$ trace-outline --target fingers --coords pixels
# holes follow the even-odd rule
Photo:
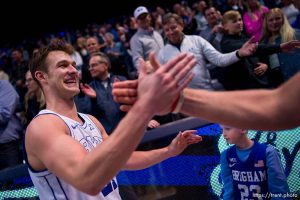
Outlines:
[[[178,81],[182,79],[194,66],[196,63],[196,59],[195,59],[193,54],[188,54],[188,55],[178,62],[174,67],[169,70],[171,78],[172,77],[176,77],[176,79],[174,80]]]
[[[202,141],[202,137],[198,135],[195,135],[195,137],[188,139],[187,142],[188,145],[197,143]]]
[[[155,59],[155,55],[153,51],[149,54],[149,60],[152,67],[155,72],[160,66],[160,65],[156,58]]]
[[[171,70],[171,76],[176,78],[174,79],[177,81],[178,81],[182,79],[189,73],[196,63],[197,62],[193,55],[190,55],[186,58],[188,59],[185,59]],[[180,66],[181,65],[183,66]]]
[[[170,60],[166,63],[164,67],[160,68],[159,70],[164,73],[169,71],[171,69],[180,61],[187,57],[187,53],[182,53],[180,54],[174,58]]]
[[[132,107],[131,105],[121,105],[120,108],[120,110],[124,112],[128,112]]]
[[[112,92],[114,100],[115,101],[121,104],[128,104],[126,105],[121,105],[120,108],[122,111],[127,112],[128,112],[137,99],[137,91],[138,81],[136,80],[129,80],[131,81],[116,82],[113,84],[113,88]]]
[[[138,80],[126,80],[128,81],[116,82],[114,83],[113,86],[114,89],[121,88],[129,88],[136,89],[138,85]]]
[[[184,137],[188,137],[189,135],[197,133],[197,130],[187,130],[182,133],[182,134]],[[180,133],[181,133],[181,132],[180,131]]]
[[[80,89],[82,90],[91,88],[90,87],[89,85],[85,83],[86,84],[80,83]]]
[[[197,131],[198,130],[188,130],[186,131],[185,131],[181,134],[182,136],[186,141],[188,145],[191,144],[197,143],[201,141],[202,141],[202,137],[198,135],[196,135]]]
[[[253,36],[246,42],[249,43],[256,43],[256,41],[255,36]]]
[[[143,78],[147,73],[147,65],[145,61],[141,58],[139,60],[139,78]]]
[[[194,76],[194,75],[195,74],[191,73],[189,74],[188,74],[186,78],[185,78],[183,82],[178,85],[179,87],[177,89],[178,91],[182,91],[186,86],[187,88],[187,86],[192,80]]]
[[[131,96],[114,96],[114,101],[115,101],[121,104],[133,105],[137,100],[137,96],[129,97]]]

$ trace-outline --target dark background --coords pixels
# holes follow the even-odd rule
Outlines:
[[[134,0],[129,0],[125,1],[119,0],[118,1],[114,0],[103,1],[95,0],[85,0],[83,1],[79,0],[69,1],[59,0],[43,1],[36,1],[38,2],[26,1],[7,1],[1,3],[0,10],[0,44],[14,44],[28,38],[41,37],[47,33],[53,33],[65,30],[65,29],[82,28],[89,24],[96,23],[100,23],[110,18],[118,19],[123,15],[130,14],[132,15],[134,9],[138,6],[142,5],[154,10],[157,5],[165,7],[181,1],[175,0],[146,0],[142,1]]]

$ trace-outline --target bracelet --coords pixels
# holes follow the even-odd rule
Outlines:
[[[237,58],[242,59],[242,58],[239,54],[239,50],[237,50],[236,53]]]
[[[184,96],[182,91],[180,95],[177,100],[176,102],[175,100],[176,104],[176,105],[174,109],[172,109],[172,113],[175,114],[179,113],[183,105],[184,101]]]

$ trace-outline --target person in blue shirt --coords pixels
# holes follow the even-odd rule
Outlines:
[[[228,144],[235,144],[221,153],[221,177],[224,184],[223,187],[223,200],[244,199],[283,199],[283,195],[289,193],[289,189],[282,165],[280,160],[280,156],[277,150],[273,146],[263,143],[259,143],[252,140],[247,136],[247,130],[225,125],[221,125],[223,132],[223,136]]]
[[[297,16],[296,20],[293,22],[292,27],[298,29],[300,29],[300,12]],[[293,3],[295,7],[299,10],[300,8],[300,0],[294,0]]]
[[[17,92],[13,86],[9,81],[5,80],[0,80],[0,170],[20,164],[21,158],[21,154],[19,150],[19,143],[20,143],[22,127],[20,119],[17,117],[16,112],[19,105],[19,96]]]

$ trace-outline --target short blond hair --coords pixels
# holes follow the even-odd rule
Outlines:
[[[222,18],[222,23],[223,25],[229,23],[227,22],[235,20],[240,17],[241,17],[240,13],[238,11],[234,11],[233,10],[225,12]]]

